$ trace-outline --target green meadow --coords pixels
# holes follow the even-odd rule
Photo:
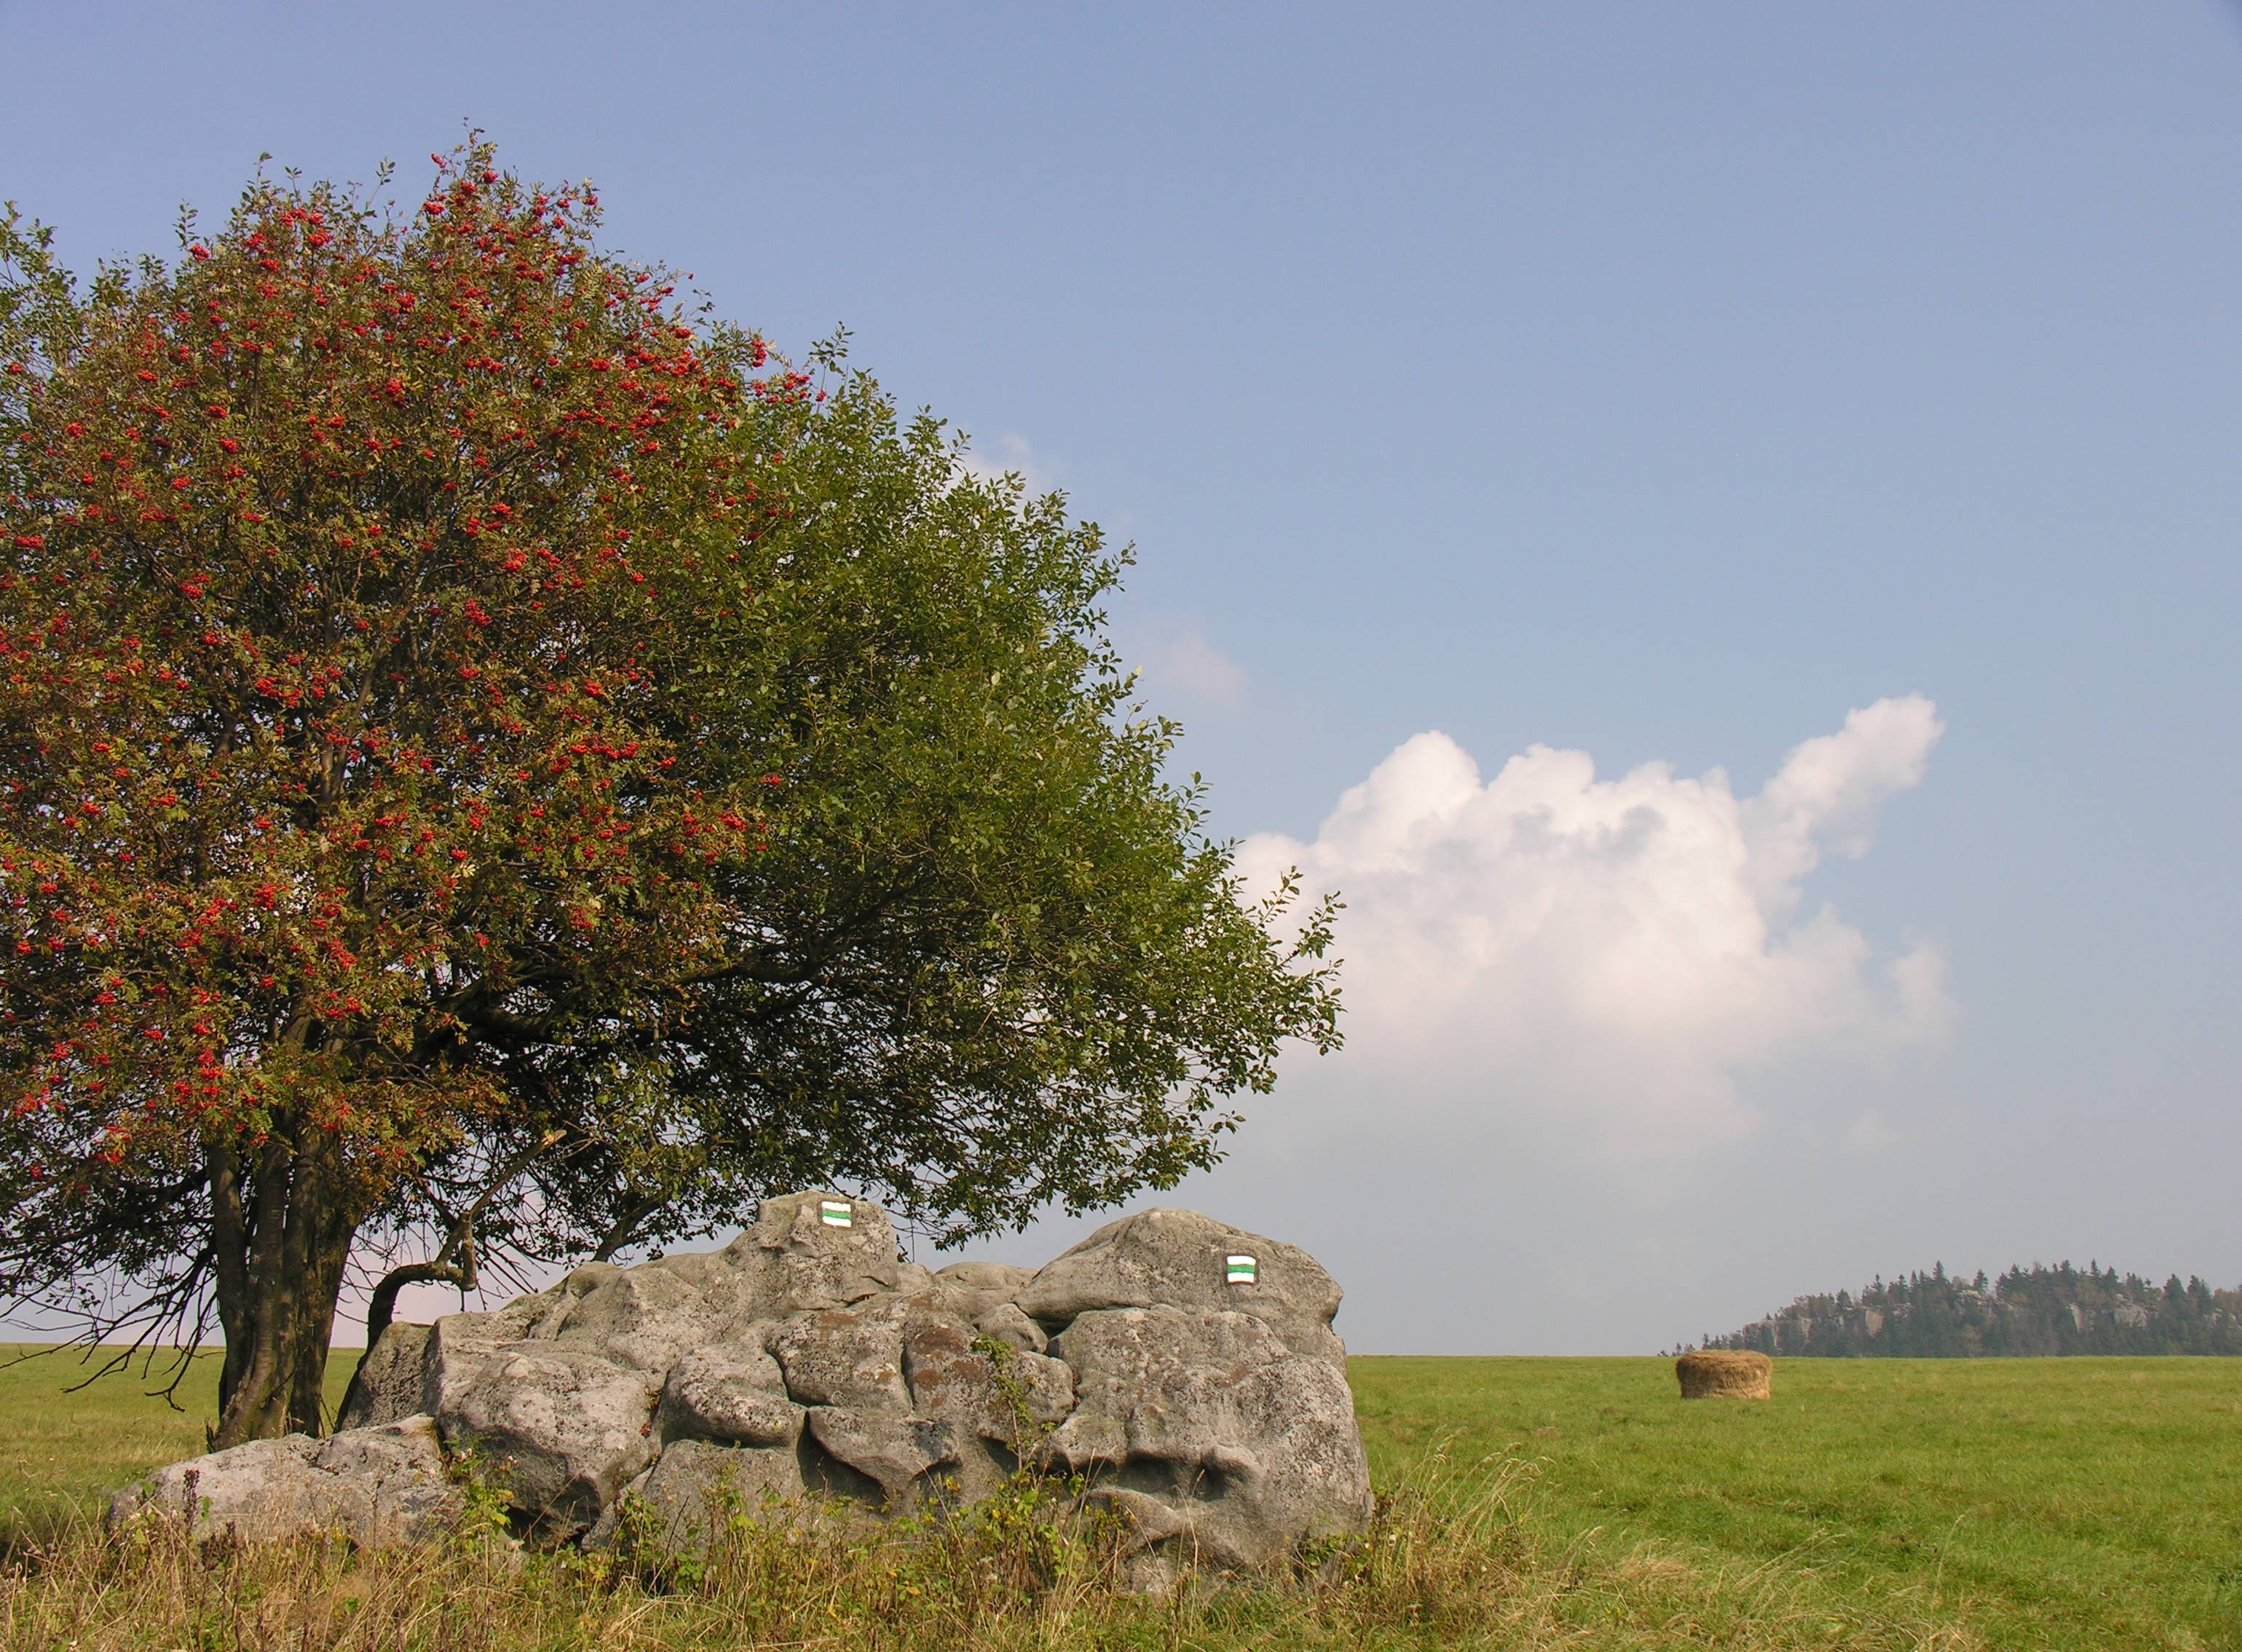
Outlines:
[[[81,1368],[52,1357],[0,1367],[0,1632],[9,1647],[945,1647],[1236,1648],[1278,1647],[2242,1649],[2242,1361],[2191,1359],[1782,1362],[1771,1403],[1680,1402],[1668,1361],[1641,1359],[1356,1359],[1350,1372],[1386,1510],[1366,1552],[1322,1589],[1218,1592],[1155,1604],[1112,1598],[1044,1557],[1002,1590],[975,1592],[1017,1555],[842,1545],[816,1552],[771,1543],[688,1573],[470,1554],[374,1560],[332,1551],[199,1559],[104,1545],[84,1518],[104,1492],[150,1465],[198,1450],[214,1362],[198,1359],[174,1414],[127,1378],[65,1394]]]
[[[1802,1583],[1805,1596],[1863,1608],[1883,1603],[1967,1630],[2000,1648],[2242,1648],[2242,1360],[2189,1358],[1782,1361],[1769,1402],[1678,1401],[1669,1361],[1644,1360],[1381,1358],[1354,1360],[1351,1373],[1375,1470],[1390,1477],[1431,1450],[1501,1454],[1531,1466],[1520,1494],[1529,1525],[1546,1532],[1588,1534],[1603,1550],[1641,1545],[1699,1565],[1762,1566]]]

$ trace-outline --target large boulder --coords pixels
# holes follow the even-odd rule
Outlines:
[[[393,1323],[364,1360],[332,1440],[265,1442],[170,1468],[118,1507],[178,1502],[191,1470],[204,1525],[263,1537],[319,1528],[379,1542],[425,1535],[459,1506],[443,1470],[446,1454],[505,1496],[519,1529],[540,1541],[604,1544],[628,1530],[690,1548],[727,1521],[814,1519],[821,1508],[860,1519],[977,1502],[1024,1467],[1084,1476],[1094,1496],[1124,1515],[1132,1578],[1157,1588],[1192,1563],[1243,1571],[1278,1568],[1312,1541],[1363,1529],[1371,1493],[1333,1318],[1340,1291],[1304,1252],[1185,1211],[1155,1210],[1110,1224],[1039,1271],[970,1262],[933,1273],[902,1259],[889,1219],[870,1203],[811,1192],[764,1201],[752,1226],[721,1252],[580,1267],[554,1286],[488,1312],[446,1315],[430,1327]]]
[[[690,1438],[726,1445],[792,1448],[802,1435],[805,1409],[789,1397],[779,1364],[758,1345],[721,1346],[698,1350],[677,1362],[668,1373],[655,1418],[662,1442]]]
[[[1303,1540],[1359,1532],[1372,1515],[1372,1491],[1347,1384],[1341,1368],[1320,1357],[1296,1353],[1260,1319],[1240,1312],[1195,1310],[1166,1305],[1093,1310],[1078,1316],[1051,1346],[1075,1374],[1077,1404],[1047,1443],[1055,1466],[1091,1477],[1094,1491],[1131,1515],[1140,1546],[1174,1565],[1198,1560],[1231,1569],[1263,1569],[1280,1565]]]
[[[108,1518],[113,1527],[153,1514],[178,1519],[198,1541],[227,1538],[252,1541],[324,1534],[346,1537],[364,1547],[377,1548],[432,1539],[452,1527],[463,1509],[461,1494],[447,1477],[433,1420],[414,1416],[373,1427],[354,1429],[321,1440],[305,1435],[258,1440],[169,1466],[112,1499]]]
[[[429,1409],[421,1390],[431,1326],[393,1322],[361,1358],[335,1420],[338,1430],[350,1430],[426,1413]]]
[[[802,1315],[772,1330],[769,1345],[784,1374],[786,1390],[802,1403],[872,1412],[902,1413],[910,1410],[910,1395],[903,1373],[903,1326],[913,1306],[908,1298],[883,1294],[846,1308],[832,1308]]]
[[[1296,1353],[1343,1366],[1344,1346],[1330,1326],[1343,1295],[1332,1276],[1303,1251],[1180,1209],[1154,1209],[1108,1224],[1041,1269],[1011,1299],[1027,1316],[1054,1330],[1084,1313],[1112,1308],[1148,1308],[1160,1306],[1242,1313],[1260,1319]],[[1229,1261],[1233,1256],[1246,1259],[1233,1273]]]
[[[595,1522],[628,1480],[652,1462],[659,1449],[651,1437],[654,1410],[663,1391],[655,1374],[575,1348],[530,1344],[500,1349],[479,1369],[436,1420],[446,1447],[470,1454],[481,1473],[505,1487],[514,1508],[542,1532],[571,1536]]]
[[[916,1411],[946,1428],[952,1460],[936,1481],[921,1489],[938,1494],[944,1501],[970,1503],[987,1497],[1027,1460],[1041,1463],[1044,1441],[1075,1404],[1074,1373],[1063,1363],[984,1333],[948,1315],[916,1314],[905,1325],[904,1366]]]
[[[878,1206],[864,1200],[840,1200],[829,1195],[803,1192],[763,1200],[754,1224],[719,1255],[731,1265],[748,1293],[765,1309],[762,1318],[780,1318],[807,1311],[841,1307],[882,1293],[930,1289],[932,1277],[923,1268],[899,1259],[899,1248],[890,1219]]]
[[[646,1535],[660,1546],[685,1552],[703,1548],[711,1532],[730,1517],[780,1521],[801,1518],[809,1508],[812,1491],[793,1450],[732,1447],[683,1438],[670,1444],[651,1470],[634,1482],[630,1491]],[[617,1534],[628,1507],[620,1500],[587,1537],[587,1547],[602,1547]]]

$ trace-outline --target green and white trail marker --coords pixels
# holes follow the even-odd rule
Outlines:
[[[820,1219],[822,1225],[842,1228],[850,1228],[852,1225],[852,1206],[845,1200],[824,1199],[820,1202]]]
[[[1257,1259],[1250,1254],[1233,1254],[1226,1256],[1226,1282],[1230,1284],[1254,1284],[1257,1280]]]

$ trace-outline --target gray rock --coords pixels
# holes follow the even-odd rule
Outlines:
[[[942,1282],[966,1289],[989,1293],[992,1300],[1011,1299],[1034,1276],[1035,1270],[1007,1264],[976,1260],[950,1264],[937,1271],[934,1278]]]
[[[913,1406],[918,1414],[952,1423],[966,1435],[1000,1443],[1017,1456],[1040,1446],[1042,1437],[1065,1418],[1075,1404],[1075,1375],[1062,1361],[1015,1350],[1004,1359],[975,1345],[979,1339],[954,1321],[930,1316],[913,1320],[907,1327],[903,1360]]]
[[[822,1507],[855,1521],[981,1501],[1023,1469],[1080,1474],[1131,1530],[1127,1576],[1146,1589],[1167,1588],[1190,1567],[1279,1568],[1306,1540],[1361,1529],[1370,1515],[1369,1484],[1332,1318],[1339,1291],[1304,1252],[1184,1211],[1156,1211],[1110,1225],[1037,1273],[977,1262],[930,1272],[897,1258],[894,1229],[876,1206],[815,1192],[765,1201],[753,1226],[722,1252],[580,1267],[558,1285],[490,1312],[447,1315],[427,1327],[393,1324],[362,1362],[336,1438],[265,1442],[172,1468],[117,1502],[121,1510],[186,1502],[185,1475],[195,1474],[198,1528],[265,1534],[330,1529],[381,1542],[432,1531],[460,1507],[437,1449],[467,1454],[533,1534],[596,1545],[636,1533],[679,1547],[699,1546],[728,1519],[806,1519]]]
[[[1234,1312],[1199,1313],[1163,1306],[1090,1311],[1077,1317],[1052,1346],[1076,1373],[1077,1403],[1047,1447],[1055,1466],[1098,1477],[1104,1491],[1153,1497],[1176,1519],[1137,1520],[1138,1547],[1158,1547],[1233,1570],[1279,1566],[1304,1541],[1361,1530],[1373,1507],[1367,1467],[1344,1373],[1326,1360],[1293,1353],[1259,1317]],[[1144,1512],[1131,1498],[1116,1504],[1134,1516]]]
[[[687,1552],[703,1550],[711,1533],[735,1516],[766,1522],[795,1520],[808,1514],[811,1495],[794,1450],[725,1447],[684,1439],[669,1445],[652,1470],[634,1483],[632,1496],[641,1507],[647,1537],[661,1547]],[[611,1541],[628,1513],[621,1498],[585,1540],[594,1548]]]
[[[661,1391],[659,1379],[589,1351],[528,1345],[493,1355],[438,1418],[444,1445],[453,1450],[472,1452],[484,1477],[505,1489],[511,1504],[549,1535],[570,1536],[593,1524],[629,1480],[654,1459],[651,1414]]]
[[[1345,1347],[1330,1326],[1343,1295],[1332,1278],[1303,1251],[1183,1210],[1155,1209],[1110,1223],[1040,1270],[1014,1299],[1026,1315],[1056,1330],[1083,1313],[1103,1309],[1166,1306],[1244,1313],[1266,1322],[1293,1353],[1323,1359],[1343,1369]],[[1226,1259],[1233,1255],[1252,1258],[1254,1278],[1251,1283],[1229,1283]]]
[[[754,1224],[720,1254],[744,1276],[763,1317],[776,1318],[808,1311],[843,1306],[882,1293],[896,1291],[907,1282],[893,1228],[884,1211],[865,1200],[841,1201],[849,1205],[849,1226],[838,1228],[823,1221],[820,1208],[836,1195],[803,1192],[763,1200]],[[919,1280],[927,1277],[923,1269],[913,1269]]]
[[[828,1455],[877,1485],[886,1506],[898,1510],[916,1504],[929,1476],[938,1468],[959,1463],[957,1435],[947,1425],[930,1418],[890,1415],[835,1407],[814,1407],[809,1412],[809,1430]]]
[[[911,1309],[908,1299],[883,1295],[852,1307],[829,1309],[801,1316],[773,1330],[768,1346],[782,1370],[786,1389],[795,1399],[809,1406],[847,1407],[900,1414],[909,1410],[910,1400],[903,1373],[903,1323]]]
[[[1015,1301],[1002,1301],[981,1314],[976,1321],[977,1329],[987,1337],[1027,1353],[1042,1353],[1048,1346],[1048,1337],[1042,1328],[1022,1311]]]
[[[460,1492],[446,1478],[435,1426],[427,1416],[414,1416],[383,1425],[346,1431],[321,1440],[303,1434],[256,1441],[171,1465],[114,1498],[108,1515],[112,1527],[154,1513],[179,1519],[194,1538],[267,1541],[322,1534],[345,1535],[362,1547],[377,1548],[425,1541],[439,1536],[457,1521],[464,1505]]]
[[[1032,1270],[992,1262],[976,1261],[950,1264],[932,1275],[938,1299],[944,1309],[969,1321],[976,1320],[1000,1305],[1012,1300],[1033,1276]]]
[[[905,1369],[916,1414],[943,1424],[953,1440],[957,1460],[919,1492],[954,1506],[975,1503],[992,1494],[1025,1461],[1041,1461],[1043,1440],[1073,1407],[1073,1373],[1061,1362],[1014,1348],[943,1314],[922,1313],[907,1320],[904,1347]]]
[[[793,1447],[803,1427],[804,1408],[789,1400],[779,1365],[762,1347],[750,1344],[705,1348],[687,1356],[671,1369],[656,1414],[656,1430],[665,1441],[686,1438],[732,1445]]]
[[[674,1267],[655,1264],[613,1273],[611,1277],[599,1278],[570,1305],[553,1328],[553,1340],[560,1346],[592,1350],[619,1362],[650,1371],[663,1371],[690,1350],[707,1345],[716,1321],[732,1304],[700,1287]],[[569,1283],[581,1279],[585,1271],[580,1269]]]
[[[393,1321],[363,1356],[337,1414],[336,1426],[339,1432],[376,1426],[427,1413],[428,1406],[423,1393],[425,1361],[432,1327]]]
[[[440,1419],[449,1414],[493,1357],[534,1340],[541,1325],[558,1319],[574,1301],[564,1293],[547,1293],[517,1298],[498,1310],[441,1316],[428,1329],[422,1357],[422,1395],[426,1411]]]

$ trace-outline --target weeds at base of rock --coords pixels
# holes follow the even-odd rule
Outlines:
[[[1124,1594],[1129,1530],[1124,1516],[1089,1500],[1089,1481],[1040,1468],[1040,1438],[1023,1435],[1012,1442],[1018,1465],[988,1496],[964,1506],[954,1480],[941,1486],[922,1511],[874,1524],[860,1510],[836,1502],[809,1511],[770,1501],[751,1508],[729,1487],[712,1494],[697,1529],[716,1534],[715,1541],[679,1546],[660,1512],[627,1494],[611,1537],[597,1550],[554,1556],[558,1564],[577,1567],[592,1587],[634,1588],[656,1597],[698,1595],[781,1596],[799,1592],[800,1579],[846,1575],[874,1583],[880,1616],[941,1615],[963,1627],[1005,1620],[1062,1602]]]
[[[479,1455],[471,1449],[451,1452],[445,1459],[445,1474],[460,1495],[460,1511],[453,1528],[453,1541],[472,1545],[478,1542],[496,1543],[511,1538],[515,1518],[505,1494]]]
[[[672,1554],[627,1525],[606,1551],[523,1552],[472,1510],[452,1542],[414,1549],[361,1554],[341,1541],[206,1548],[191,1541],[178,1521],[151,1519],[109,1534],[88,1521],[15,1553],[0,1571],[0,1645],[101,1652],[191,1647],[295,1652],[550,1649],[863,1649],[866,1652],[1153,1649],[1212,1652],[1232,1648],[1856,1648],[1966,1652],[1975,1642],[1896,1603],[1837,1615],[1782,1563],[1725,1568],[1646,1548],[1606,1554],[1594,1534],[1554,1542],[1520,1514],[1531,1466],[1507,1460],[1454,1468],[1437,1452],[1402,1482],[1383,1488],[1372,1529],[1361,1537],[1309,1546],[1288,1579],[1229,1581],[1190,1574],[1164,1599],[1126,1592],[1117,1531],[1082,1516],[1079,1490],[1028,1476],[966,1516],[928,1517],[881,1527],[827,1520],[775,1521],[733,1508],[703,1556]]]

